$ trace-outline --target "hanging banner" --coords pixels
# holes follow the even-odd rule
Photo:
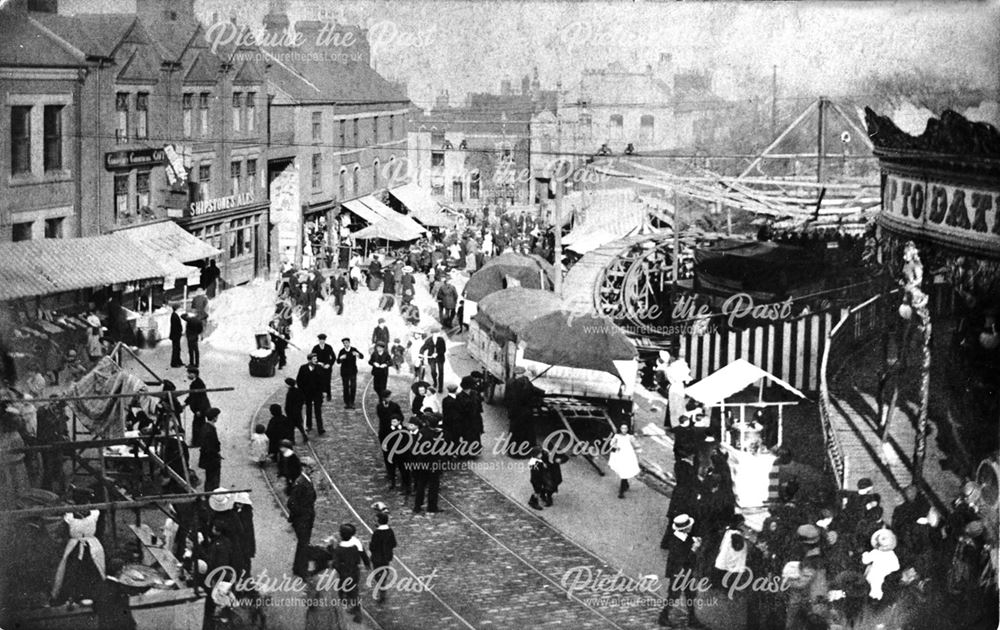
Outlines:
[[[299,172],[294,160],[270,183],[270,220],[275,225],[278,248],[278,257],[282,264],[296,262],[301,254],[299,250],[302,230],[299,185]]]
[[[946,183],[927,177],[907,177],[887,172],[882,190],[883,202],[879,222],[885,229],[907,236],[924,237],[947,242],[955,248],[973,253],[995,253],[1000,250],[1000,190]]]

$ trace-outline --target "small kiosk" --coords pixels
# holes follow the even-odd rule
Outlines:
[[[742,508],[760,508],[768,502],[770,476],[776,457],[774,452],[782,443],[783,408],[788,405],[794,405],[807,398],[803,393],[783,380],[743,359],[737,359],[687,388],[686,395],[709,411],[716,407],[724,419],[727,411],[734,411],[731,426],[725,420],[720,424],[719,435],[714,436],[728,455],[737,503]],[[764,428],[753,421],[756,409],[773,409],[777,411],[777,431],[775,444],[766,445],[763,434]],[[795,396],[796,400],[786,401],[764,400],[765,381],[780,386]],[[748,407],[754,408],[748,415]]]

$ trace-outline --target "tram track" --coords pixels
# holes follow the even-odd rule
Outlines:
[[[518,582],[532,585],[510,595],[527,599],[533,592],[544,593],[562,609],[547,625],[622,629],[647,626],[651,611],[622,610],[626,617],[603,611],[590,603],[595,593],[585,591],[577,592],[564,586],[553,569],[553,558],[549,556],[533,558],[531,551],[518,550],[503,522],[494,515],[482,518],[475,513],[484,507],[473,505],[475,499],[465,502],[448,492],[441,492],[438,499],[446,514],[450,512],[458,522],[445,523],[438,519],[428,524],[432,529],[446,528],[457,536],[472,539],[475,556],[466,553],[458,559],[448,555],[440,563],[447,571],[453,565],[461,571],[479,573],[450,588],[426,588],[423,593],[451,619],[451,623],[438,623],[431,627],[450,627],[474,629],[507,626],[500,617],[515,613],[504,598],[498,598],[492,577],[511,572]],[[342,488],[344,481],[336,481],[327,464],[328,456],[317,450],[317,440],[311,440],[304,447],[329,486],[327,494],[368,532],[372,531],[364,515],[370,510],[368,501],[348,498],[363,491]],[[470,475],[486,486],[487,493],[499,494],[503,504],[509,503],[516,512],[511,520],[531,520],[531,529],[545,529],[545,535],[567,547],[574,560],[585,560],[591,565],[610,568],[609,563],[572,540],[555,531],[545,522],[477,474]],[[403,542],[404,551],[397,550],[395,561],[406,576],[419,583],[421,574],[438,568],[439,562],[427,567],[428,559],[419,557],[419,541],[415,541],[412,554]],[[377,461],[381,472],[381,452],[376,456],[370,451],[379,450],[376,426],[365,403],[373,396],[372,381],[369,377],[360,393],[360,412],[375,443],[364,440],[359,450],[368,450],[369,462]],[[265,469],[266,484],[287,516],[283,497]],[[374,615],[382,616],[377,609],[370,611],[363,605],[364,612],[373,627],[386,627]],[[392,623],[389,627],[419,627],[407,618],[405,624]],[[495,505],[498,497],[490,496],[485,498],[487,506]],[[383,486],[374,491],[376,497],[386,494]],[[425,521],[410,526],[423,528]],[[327,421],[328,426],[341,419]],[[363,472],[370,477],[371,469]],[[439,519],[435,516],[416,517]]]

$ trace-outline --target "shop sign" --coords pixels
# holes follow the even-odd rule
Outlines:
[[[141,150],[121,151],[109,152],[105,154],[105,166],[107,170],[125,169],[140,166],[148,166],[161,163],[165,160],[165,152],[161,149],[143,149]]]
[[[948,184],[927,178],[905,177],[887,172],[883,192],[883,200],[880,218],[882,223],[891,229],[895,228],[915,236],[936,237],[959,246],[965,245],[976,250],[986,248],[996,251],[1000,246],[1000,190]]]
[[[195,216],[212,212],[230,209],[236,207],[250,204],[254,202],[254,195],[250,192],[213,199],[191,202],[189,205],[191,215]]]

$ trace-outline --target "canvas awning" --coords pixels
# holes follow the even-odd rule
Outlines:
[[[346,201],[341,204],[351,212],[370,224],[374,224],[377,223],[383,219],[383,217],[363,203],[360,199],[355,199],[353,200]]]
[[[421,237],[422,233],[415,231],[405,225],[389,219],[383,219],[371,225],[351,234],[354,239],[382,239],[390,241],[410,241]]]
[[[6,300],[51,295],[64,292],[164,278],[167,272],[162,265],[136,246],[135,242],[121,234],[116,233],[100,236],[63,239],[47,239],[0,243],[0,300]]]
[[[416,184],[410,183],[388,191],[408,209],[412,218],[425,226],[432,227],[446,227],[454,224],[454,218],[442,211],[438,203],[432,199],[428,193]]]
[[[406,232],[413,232],[419,235],[425,233],[425,229],[408,216],[396,212],[373,196],[369,195],[360,199],[361,202],[384,219],[398,223]]]
[[[184,263],[216,257],[223,252],[199,239],[182,228],[172,221],[168,220],[124,229],[117,231],[131,240],[148,255],[159,263],[164,271],[166,285],[172,285],[177,279],[184,279],[189,285],[198,284],[200,277],[200,269]]]
[[[803,393],[785,381],[760,368],[744,359],[737,359],[685,389],[685,395],[706,406],[712,406],[740,392],[764,378],[779,385],[802,399],[807,399]]]

